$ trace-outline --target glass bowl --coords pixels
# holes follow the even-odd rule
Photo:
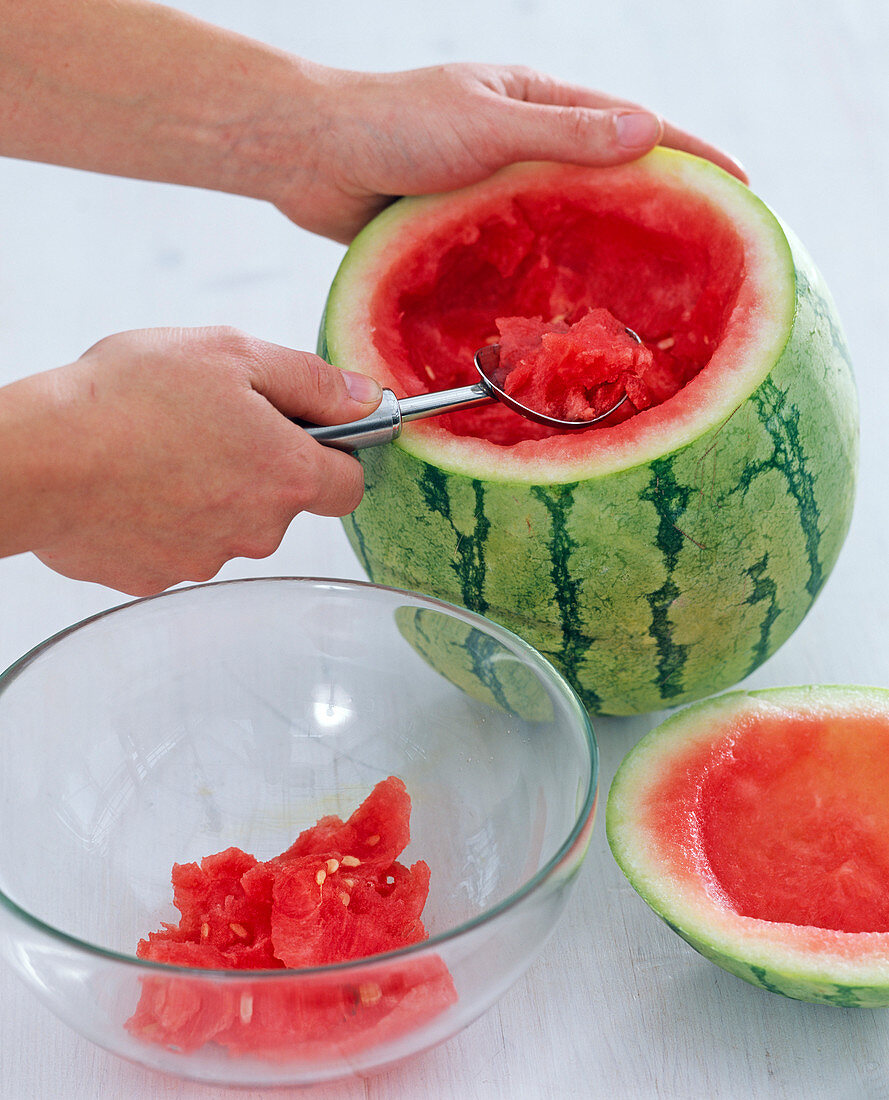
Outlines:
[[[485,619],[431,599],[362,583],[277,577],[199,585],[136,601],[91,618],[42,644],[0,676],[0,836],[0,941],[5,958],[50,1010],[90,1041],[138,1064],[191,1079],[228,1085],[307,1084],[356,1073],[365,1074],[449,1038],[486,1010],[523,973],[555,927],[589,843],[597,795],[597,750],[587,715],[563,678],[526,643]],[[180,917],[172,904],[171,867],[235,846],[268,860],[323,815],[348,816],[379,781],[392,774],[403,779],[412,800],[411,839],[402,862],[427,861],[432,883],[423,916],[427,941],[371,958],[302,970],[205,970],[143,961],[134,953],[139,939]],[[149,998],[188,1039],[175,1043],[131,1025],[142,998]],[[238,1043],[209,1038],[222,1011],[233,1017]]]

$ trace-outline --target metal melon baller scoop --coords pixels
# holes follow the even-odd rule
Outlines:
[[[467,386],[398,399],[392,390],[384,388],[381,404],[368,416],[347,424],[324,426],[308,424],[300,420],[294,421],[320,443],[348,452],[361,448],[385,444],[397,438],[401,431],[403,423],[498,401],[530,420],[564,430],[586,429],[607,418],[628,399],[625,393],[611,409],[593,418],[580,420],[563,420],[527,407],[505,392],[501,386],[503,379],[499,364],[500,346],[493,344],[480,349],[473,358],[480,381]],[[632,329],[626,328],[627,334],[641,344],[640,338]]]

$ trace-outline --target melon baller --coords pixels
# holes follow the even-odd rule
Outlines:
[[[362,448],[389,443],[400,435],[403,423],[479,406],[498,401],[530,420],[563,430],[586,429],[604,420],[624,404],[628,397],[625,393],[613,407],[593,418],[580,420],[563,420],[527,407],[505,392],[502,387],[503,375],[499,363],[500,346],[493,344],[480,349],[473,358],[480,381],[470,385],[398,399],[391,389],[384,389],[381,403],[371,415],[349,423],[336,425],[313,425],[300,420],[294,421],[321,444],[349,452]],[[641,345],[641,339],[631,328],[625,328],[626,333]]]

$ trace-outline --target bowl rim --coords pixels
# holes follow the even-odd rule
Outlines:
[[[525,882],[499,902],[470,919],[415,944],[383,953],[313,967],[239,970],[196,967],[159,962],[106,948],[66,932],[30,913],[0,889],[0,905],[15,917],[50,939],[99,959],[139,969],[221,981],[296,980],[302,977],[336,976],[401,959],[416,957],[471,934],[521,904],[548,880],[581,842],[588,842],[595,816],[599,781],[599,748],[590,718],[575,690],[549,660],[516,633],[482,615],[424,593],[358,580],[293,575],[278,575],[227,579],[186,585],[126,601],[89,616],[57,632],[32,648],[0,673],[0,696],[38,658],[68,637],[100,621],[146,603],[180,598],[197,590],[285,582],[318,589],[375,591],[408,599],[422,606],[447,613],[494,637],[536,666],[543,679],[562,691],[568,710],[574,712],[589,755],[589,777],[571,829],[550,859]]]

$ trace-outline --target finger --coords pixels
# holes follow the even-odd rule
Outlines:
[[[501,70],[487,82],[490,88],[507,97],[541,105],[586,108],[602,112],[629,113],[645,110],[642,106],[632,101],[574,84],[558,81],[546,74],[520,67]],[[742,165],[732,155],[662,119],[660,143],[674,149],[685,151],[711,161],[745,183],[749,183],[748,175]]]
[[[350,422],[370,414],[379,404],[382,394],[380,385],[368,376],[354,372],[340,370],[316,355],[261,342],[251,357],[250,377],[253,388],[285,415],[320,424],[332,424]]]
[[[294,434],[291,471],[291,482],[297,490],[298,498],[294,511],[308,511],[321,516],[343,516],[353,512],[360,502],[364,491],[364,471],[357,459],[346,453],[319,443],[302,431]]]
[[[658,115],[643,110],[601,109],[572,105],[568,106],[503,100],[502,110],[491,116],[492,132],[490,139],[503,164],[521,160],[552,160],[594,166],[622,163],[640,156],[655,146],[661,138],[663,127]]]
[[[661,143],[665,146],[690,153],[708,160],[722,168],[745,184],[749,184],[749,177],[745,169],[736,158],[712,145],[666,122]]]

